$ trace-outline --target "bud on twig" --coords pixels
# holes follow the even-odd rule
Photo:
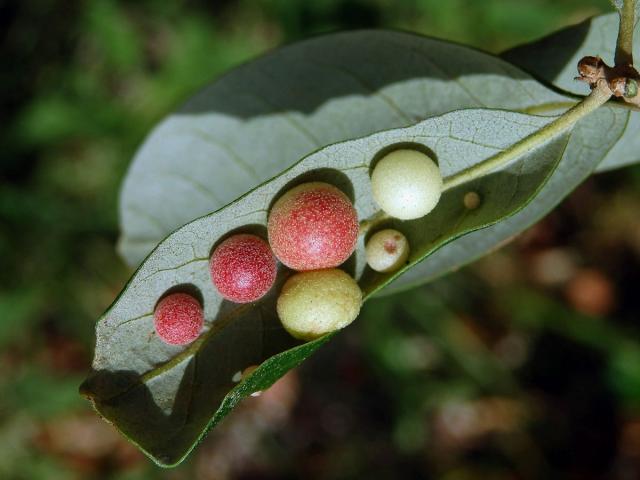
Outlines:
[[[579,76],[574,79],[586,82],[593,87],[597,82],[600,79],[606,78],[606,73],[605,69],[608,68],[600,57],[586,56],[579,61],[578,66],[578,70]]]
[[[640,75],[636,69],[630,65],[622,65],[613,67],[609,67],[600,57],[594,56],[586,56],[580,60],[577,67],[579,75],[576,80],[582,81],[588,84],[593,90],[599,82],[606,82],[613,96],[623,99],[625,102],[640,106],[640,96],[638,96],[638,82]]]

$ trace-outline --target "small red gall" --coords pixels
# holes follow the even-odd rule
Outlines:
[[[359,230],[357,212],[348,197],[341,191],[330,184],[319,182],[310,182],[294,187],[277,200],[270,213],[268,224],[269,241],[276,257],[289,268],[300,271],[323,269],[336,267],[348,259],[355,249]]]
[[[226,299],[236,303],[246,303],[255,301],[261,298],[268,292],[275,282],[277,271],[276,260],[268,244],[261,238],[255,235],[247,234],[237,234],[226,239],[217,246],[210,259],[210,272],[213,283],[221,295]]]
[[[161,340],[166,343],[172,345],[184,345],[190,343],[199,337],[204,323],[204,317],[202,308],[198,300],[186,293],[173,293],[162,299],[158,304],[154,312],[154,323],[156,332]]]

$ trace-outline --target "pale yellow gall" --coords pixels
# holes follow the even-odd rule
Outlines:
[[[383,157],[376,165],[371,176],[371,184],[373,197],[383,211],[393,217],[404,220],[416,219],[425,216],[436,206],[441,196],[443,185],[442,176],[438,167],[430,157],[423,153],[416,150],[406,149],[400,149],[392,152]]]
[[[362,292],[353,278],[343,271],[338,269],[322,270],[308,271],[295,274],[286,281],[277,302],[277,313],[284,327],[293,337],[307,341],[312,340],[330,332],[344,328],[356,319],[362,303]]]

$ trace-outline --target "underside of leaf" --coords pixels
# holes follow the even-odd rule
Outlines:
[[[207,265],[208,254],[215,242],[228,231],[247,225],[265,225],[269,204],[278,193],[301,181],[317,178],[334,183],[350,194],[361,219],[372,217],[378,210],[371,197],[369,182],[369,165],[380,152],[398,145],[429,149],[437,159],[446,177],[505,149],[549,123],[553,119],[500,111],[468,110],[455,112],[427,120],[413,127],[390,131],[328,147],[304,159],[292,168],[219,211],[188,224],[164,240],[141,266],[123,292],[98,324],[94,371],[82,389],[100,412],[161,465],[172,465],[179,462],[208,429],[222,417],[241,395],[251,393],[248,387],[236,387],[232,380],[236,372],[271,359],[254,373],[266,385],[276,380],[294,363],[299,363],[322,344],[322,340],[286,351],[298,344],[279,326],[273,303],[276,290],[259,304],[239,306],[223,301],[211,286]],[[525,206],[545,183],[570,145],[568,134],[561,134],[501,169],[447,191],[434,211],[422,219],[404,222],[391,221],[379,226],[394,226],[406,235],[412,247],[409,270],[433,252],[464,234],[505,219]],[[160,296],[179,285],[187,286],[203,297],[208,331],[186,349],[165,345],[154,335],[152,316],[154,304]],[[367,297],[393,280],[394,275],[375,273],[365,267],[361,238],[358,250],[346,267],[358,280]],[[462,199],[469,191],[477,192],[482,200],[478,209],[467,210]]]
[[[274,289],[257,304],[236,305],[222,299],[212,286],[207,265],[213,246],[230,231],[246,231],[264,236],[268,211],[274,200],[290,187],[309,180],[329,182],[350,196],[361,220],[374,229],[396,228],[407,236],[412,250],[407,267],[392,274],[376,273],[365,266],[363,234],[354,255],[342,267],[356,278],[365,296],[407,288],[461,266],[505,242],[543,216],[598,167],[629,126],[629,111],[607,106],[579,122],[574,128],[549,136],[496,170],[480,174],[445,192],[436,208],[425,217],[413,221],[381,220],[371,194],[369,177],[372,164],[384,153],[399,147],[420,149],[436,160],[445,179],[507,151],[551,124],[555,117],[512,112],[559,113],[577,101],[553,92],[518,69],[490,55],[448,43],[395,32],[356,32],[318,38],[285,48],[233,72],[197,96],[159,126],[143,145],[126,179],[121,198],[122,253],[134,265],[150,252],[123,291],[97,324],[97,339],[93,370],[81,389],[101,414],[162,467],[176,465],[243,398],[270,385],[328,341],[333,334],[302,345],[283,330],[275,313],[275,297],[289,272],[282,266]],[[187,291],[203,301],[206,331],[193,343],[183,348],[164,344],[154,333],[153,311],[158,299],[169,291]],[[476,209],[466,208],[463,196],[473,191],[481,201]],[[253,364],[260,367],[236,384],[237,374]]]

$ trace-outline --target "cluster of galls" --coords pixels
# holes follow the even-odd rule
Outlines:
[[[348,259],[355,250],[359,232],[357,212],[347,195],[331,184],[310,181],[289,190],[275,202],[269,214],[267,228],[268,242],[256,235],[243,233],[235,234],[222,241],[213,251],[209,264],[212,283],[223,298],[236,303],[246,303],[258,301],[273,287],[277,274],[277,261],[296,272],[284,283],[277,301],[277,312],[284,328],[296,338],[308,341],[348,325],[358,316],[363,294],[354,279],[338,267]],[[386,214],[404,220],[420,218],[430,212],[439,201],[443,184],[438,166],[426,155],[414,150],[403,149],[390,152],[376,164],[371,177],[372,196]],[[205,322],[202,307],[195,298],[185,293],[173,293],[163,298],[157,305],[154,315],[156,332],[165,343],[183,346],[197,339]],[[409,245],[405,236],[396,230],[384,229],[372,235],[366,245],[366,260],[371,269],[380,272],[393,272],[405,265],[409,256]]]
[[[640,96],[638,96],[638,81],[640,81],[640,75],[636,69],[631,65],[619,65],[612,67],[608,66],[600,57],[594,56],[586,56],[581,59],[578,64],[578,70],[579,76],[575,78],[588,84],[593,89],[601,82],[605,82],[608,87],[611,91],[611,94],[628,102],[640,105]]]

